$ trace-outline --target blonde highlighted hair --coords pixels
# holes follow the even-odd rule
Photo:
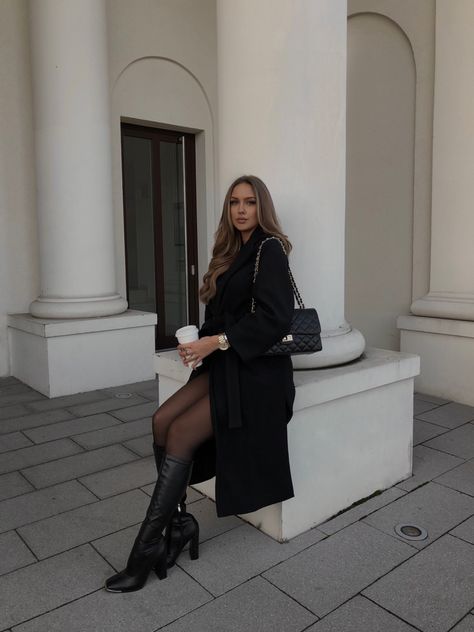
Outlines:
[[[266,233],[279,237],[282,241],[288,255],[292,247],[287,237],[282,231],[269,190],[261,179],[253,175],[242,175],[232,182],[225,196],[221,218],[215,236],[215,242],[209,267],[203,278],[203,284],[200,289],[200,300],[206,304],[216,293],[216,279],[227,270],[236,256],[242,244],[240,232],[234,227],[231,219],[230,202],[233,190],[238,184],[247,183],[252,187],[256,200],[257,217],[259,225]]]

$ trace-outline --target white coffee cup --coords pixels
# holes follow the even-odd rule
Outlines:
[[[198,328],[194,325],[189,325],[178,329],[175,333],[175,336],[180,344],[184,344],[195,341],[199,339]],[[189,362],[185,364],[189,367],[191,366],[193,361],[189,361]],[[195,366],[197,367],[202,365],[202,360]]]

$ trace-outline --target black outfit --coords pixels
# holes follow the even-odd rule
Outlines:
[[[262,240],[270,236],[257,226],[226,272],[217,278],[217,292],[206,307],[204,323],[199,332],[200,337],[225,332],[231,346],[227,351],[218,350],[203,359],[203,365],[191,373],[190,380],[205,371],[209,371],[209,392],[214,436],[198,447],[194,455],[194,465],[190,484],[198,483],[216,476],[216,511],[218,516],[247,513],[294,496],[288,453],[287,424],[291,420],[295,393],[291,356],[263,356],[262,354],[289,332],[294,304],[293,292],[288,273],[288,261],[279,243],[274,240],[265,243],[262,249],[259,271],[254,286],[253,277],[257,250]],[[255,314],[250,313],[252,292],[256,302]]]

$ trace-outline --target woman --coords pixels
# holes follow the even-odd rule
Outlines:
[[[281,230],[270,194],[264,183],[255,176],[242,176],[232,183],[226,194],[211,261],[200,291],[200,298],[206,304],[205,321],[199,332],[199,340],[177,346],[181,359],[193,368],[189,381],[158,408],[153,418],[154,449],[158,471],[158,479],[144,520],[136,538],[125,569],[107,580],[106,589],[115,592],[127,592],[141,589],[153,567],[160,579],[166,577],[166,569],[173,564],[186,543],[190,541],[190,554],[193,559],[198,557],[199,526],[193,516],[185,511],[186,486],[216,477],[216,511],[218,516],[247,513],[294,496],[288,455],[287,424],[291,418],[294,398],[293,370],[290,356],[264,356],[265,351],[289,332],[295,299],[288,272],[288,260],[281,244],[273,238],[262,245],[258,274],[254,280],[256,256],[262,241],[273,235],[280,239],[288,254],[292,246]],[[252,297],[255,301],[255,311],[251,312]]]

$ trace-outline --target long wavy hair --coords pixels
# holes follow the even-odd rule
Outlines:
[[[257,215],[258,223],[265,232],[278,237],[282,240],[288,255],[292,247],[288,238],[283,232],[276,214],[272,198],[268,189],[261,179],[253,175],[242,175],[232,182],[225,196],[221,218],[215,236],[215,242],[209,267],[203,278],[203,284],[200,289],[200,300],[206,304],[216,293],[216,279],[227,270],[236,256],[242,244],[240,232],[234,227],[231,218],[230,201],[234,187],[241,183],[247,183],[252,187],[256,200]]]

